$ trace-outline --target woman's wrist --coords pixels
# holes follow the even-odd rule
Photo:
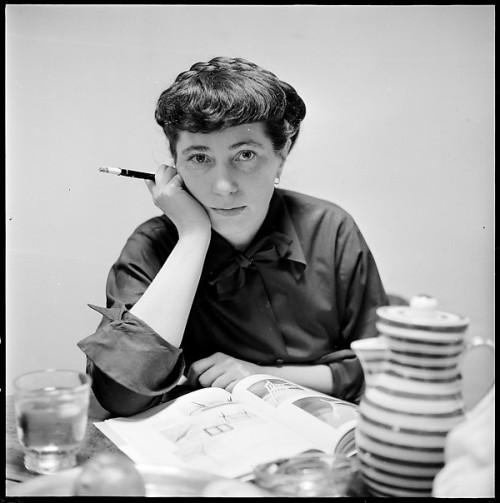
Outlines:
[[[200,243],[204,243],[208,246],[211,236],[211,225],[199,224],[187,227],[184,229],[178,229],[179,238],[179,242],[190,241],[196,241]]]

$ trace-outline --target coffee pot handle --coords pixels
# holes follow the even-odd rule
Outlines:
[[[466,412],[470,411],[488,392],[493,386],[495,382],[494,369],[494,344],[492,340],[488,339],[484,339],[478,336],[474,336],[466,339],[460,363],[460,369],[462,376],[462,393]]]

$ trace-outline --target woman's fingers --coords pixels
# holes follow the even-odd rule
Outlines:
[[[213,355],[197,361],[192,364],[188,372],[187,378],[190,385],[196,387],[200,385],[199,378],[205,372],[214,365]]]
[[[177,170],[172,166],[161,164],[157,169],[155,175],[155,180],[157,184],[167,183],[177,174]]]
[[[213,365],[213,366],[204,371],[199,374],[198,379],[199,384],[203,387],[209,387],[214,386],[214,382],[221,379],[226,374],[226,370],[222,366],[218,365]]]
[[[155,181],[145,179],[147,180],[144,180],[147,187],[152,195],[155,187]]]
[[[212,355],[193,363],[188,373],[188,380],[191,385],[195,387],[199,386],[206,387],[218,387],[226,389],[232,389],[238,380],[255,372],[251,363],[231,357],[222,353],[215,353]]]
[[[229,374],[223,374],[217,378],[211,383],[211,387],[216,387],[225,389],[230,392],[231,392],[234,387],[240,378],[236,376]]]
[[[178,174],[176,168],[172,166],[162,164],[158,166],[155,175],[155,181],[149,180],[145,180],[148,189],[152,194],[156,187],[164,181],[168,182],[175,178]]]

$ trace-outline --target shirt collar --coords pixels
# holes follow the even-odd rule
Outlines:
[[[267,216],[253,241],[257,241],[268,235],[272,235],[277,237],[284,236],[290,240],[290,246],[286,258],[287,259],[302,265],[302,269],[306,266],[306,262],[303,251],[296,230],[282,194],[280,193],[279,189],[275,189],[270,204]]]

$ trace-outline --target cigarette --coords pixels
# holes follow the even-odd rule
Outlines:
[[[155,175],[151,173],[142,172],[124,169],[117,167],[100,167],[99,172],[107,173],[116,175],[121,176],[131,177],[143,179],[155,180]]]

